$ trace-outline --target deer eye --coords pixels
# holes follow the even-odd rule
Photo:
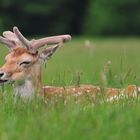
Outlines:
[[[27,65],[31,64],[31,61],[24,61],[19,64],[21,65]]]

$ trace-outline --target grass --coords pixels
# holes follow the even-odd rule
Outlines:
[[[139,132],[140,130],[140,101],[137,99],[125,99],[118,102],[100,104],[99,100],[95,101],[89,96],[85,96],[79,101],[72,97],[68,99],[66,105],[62,97],[57,97],[57,96],[46,102],[42,99],[35,99],[30,102],[25,102],[19,99],[16,103],[9,85],[4,87],[4,90],[8,93],[3,93],[1,88],[0,101],[0,140],[14,140],[18,139],[23,140],[31,139],[36,140],[44,140],[48,139],[61,140],[71,139],[80,140],[94,139],[99,140],[110,140],[129,139],[127,140],[138,139],[140,136]],[[105,74],[107,80],[106,82],[107,86],[114,87],[119,87],[126,86],[129,84],[135,84],[140,85],[140,67],[139,62],[140,42],[140,38],[89,38],[94,45],[93,53],[84,48],[84,42],[86,38],[76,38],[59,50],[47,64],[47,68],[43,64],[43,80],[44,84],[55,85],[67,85],[76,84],[78,78],[80,77],[80,83],[91,83],[95,85],[101,85],[101,71]],[[2,66],[7,50],[3,47],[1,47],[1,56],[0,63]],[[105,71],[108,61],[111,61],[111,65],[109,66],[107,71]]]
[[[64,85],[68,85],[73,84],[73,77],[74,77],[79,73],[81,77],[81,83],[90,83],[95,84],[93,85],[99,84],[100,79],[100,75],[108,61],[111,61],[111,67],[112,77],[111,81],[108,81],[108,86],[118,87],[123,86],[130,84],[139,84],[140,74],[139,70],[140,68],[139,61],[140,39],[136,38],[123,38],[125,39],[119,38],[104,38],[100,39],[96,38],[90,40],[94,44],[94,48],[92,52],[84,47],[85,38],[81,39],[81,38],[78,39],[73,39],[73,41],[68,44],[67,44],[57,52],[53,59],[48,62],[47,69],[42,70],[45,78],[43,79],[44,83],[60,85],[60,84]]]

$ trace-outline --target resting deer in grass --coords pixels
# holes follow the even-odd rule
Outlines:
[[[0,42],[4,44],[9,48],[10,52],[5,58],[5,63],[0,69],[0,84],[9,83],[13,83],[15,91],[15,94],[20,96],[24,98],[32,98],[36,90],[39,95],[58,94],[72,94],[79,95],[87,93],[93,93],[93,95],[96,95],[97,93],[101,93],[101,88],[97,86],[90,85],[70,86],[63,88],[65,87],[61,87],[45,86],[43,87],[41,79],[41,64],[43,61],[47,61],[55,52],[59,47],[63,45],[64,42],[71,40],[71,36],[69,35],[64,35],[49,37],[44,38],[30,41],[25,38],[20,32],[17,27],[13,27],[13,32],[9,31],[7,31],[3,32],[3,36],[4,37],[0,36]],[[123,88],[123,90],[117,89],[107,88],[105,91],[107,95],[112,101],[113,97],[115,97],[115,98],[121,93],[125,92]],[[136,86],[129,86],[128,91],[129,92],[136,91]],[[38,49],[46,45],[53,45],[53,46],[46,48],[45,48],[41,51]]]
[[[64,42],[71,40],[71,36],[69,35],[64,35],[48,37],[30,41],[25,38],[18,29],[19,28],[15,27],[14,26],[13,31],[14,32],[8,31],[3,32],[3,36],[4,37],[0,36],[0,42],[4,44],[9,48],[10,52],[5,58],[5,63],[0,69],[0,83],[13,83],[14,85],[16,95],[18,95],[22,97],[32,97],[33,94],[35,91],[36,86],[39,94],[39,95],[43,95],[43,90],[41,78],[41,62],[46,61],[51,58],[51,57],[58,48],[63,45]],[[46,45],[55,45],[50,47],[46,48],[41,51],[38,49]]]

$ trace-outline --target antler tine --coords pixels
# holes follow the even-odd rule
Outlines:
[[[30,41],[25,38],[21,33],[17,27],[15,27],[14,26],[13,31],[21,42],[25,45],[26,48],[27,46],[27,49],[30,49],[31,45]]]
[[[7,46],[10,50],[14,48],[15,48],[15,44],[11,41],[1,36],[0,37],[0,42],[6,45],[7,45]]]
[[[32,44],[32,49],[31,47],[32,51],[35,51],[41,47],[45,45],[49,45],[58,44],[71,40],[71,36],[69,35],[58,35],[60,36],[56,36],[48,37],[36,40],[33,40],[31,44]]]

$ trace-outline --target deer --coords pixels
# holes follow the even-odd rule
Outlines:
[[[5,59],[5,63],[0,68],[0,85],[11,83],[13,83],[12,84],[14,88],[14,92],[15,96],[18,96],[24,99],[32,99],[37,91],[37,95],[42,96],[40,97],[45,96],[50,97],[47,95],[62,94],[73,94],[77,96],[79,96],[83,94],[88,94],[88,93],[92,94],[95,98],[97,94],[102,92],[102,88],[98,87],[100,86],[95,86],[91,84],[86,84],[73,86],[61,87],[51,86],[47,85],[43,86],[42,79],[41,70],[41,66],[44,61],[48,61],[59,48],[66,42],[71,40],[71,36],[66,34],[67,35],[62,35],[40,38],[42,39],[35,39],[29,40],[22,35],[22,34],[17,27],[13,27],[13,31],[5,31],[3,32],[3,36],[0,36],[0,43],[4,44],[8,48],[10,52],[6,55]],[[126,90],[122,89],[112,88],[107,88],[104,90],[107,96],[109,101],[111,101],[115,98],[118,98],[118,96],[127,91],[130,95],[137,90],[136,86],[131,85],[130,84]],[[42,48],[41,50],[39,49]]]
[[[10,52],[5,58],[5,63],[0,69],[0,84],[11,83],[13,83],[15,91],[15,94],[24,98],[31,98],[36,89],[39,95],[43,95],[44,94],[42,82],[41,77],[41,63],[45,61],[48,61],[56,51],[58,48],[62,46],[64,42],[71,40],[71,36],[69,35],[61,35],[49,37],[47,37],[39,39],[33,39],[30,41],[24,37],[17,27],[13,27],[13,31],[5,31],[3,32],[3,36],[0,36],[0,42],[8,47],[8,48]],[[39,51],[40,48],[48,45],[52,45],[50,46]]]

